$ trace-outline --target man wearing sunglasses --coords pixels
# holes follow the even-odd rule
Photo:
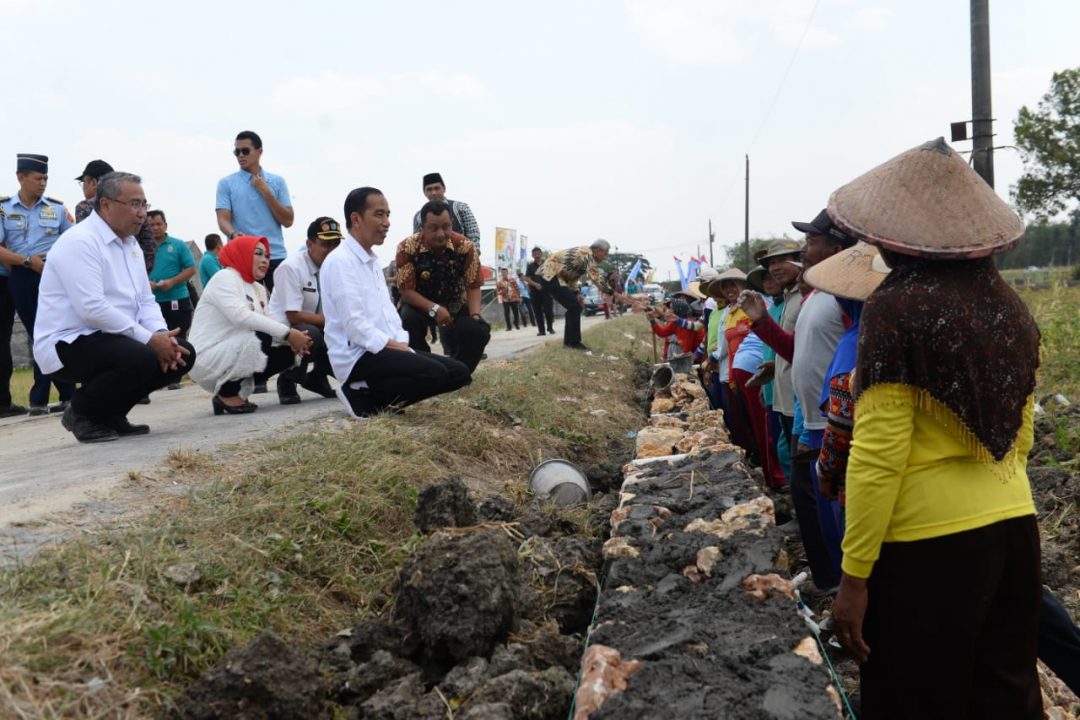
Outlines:
[[[332,372],[323,335],[325,324],[320,290],[319,273],[325,259],[341,242],[343,234],[338,223],[330,217],[319,217],[308,226],[305,250],[292,255],[280,263],[274,274],[274,290],[269,301],[268,312],[271,318],[298,330],[307,332],[312,340],[311,353],[303,358],[305,364],[293,370],[281,373],[277,376],[277,391],[280,403],[284,405],[296,404],[302,401],[296,387],[298,383],[307,390],[327,398],[336,397],[327,378]]]
[[[219,228],[228,240],[239,234],[268,237],[271,251],[270,269],[263,284],[272,292],[274,285],[274,272],[287,255],[282,230],[293,225],[294,214],[287,185],[281,176],[265,172],[261,165],[263,147],[261,139],[255,132],[244,130],[236,136],[233,152],[240,170],[221,179],[217,185],[216,212]]]

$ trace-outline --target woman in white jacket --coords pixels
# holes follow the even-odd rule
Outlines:
[[[296,365],[299,358],[308,355],[312,341],[308,334],[272,320],[267,315],[268,293],[260,282],[269,269],[269,245],[266,237],[238,236],[225,245],[218,256],[223,269],[214,275],[204,289],[194,315],[189,340],[196,348],[198,362],[189,375],[204,389],[213,393],[214,415],[254,413],[258,406],[246,400],[255,384]]]

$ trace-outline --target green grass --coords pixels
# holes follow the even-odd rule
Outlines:
[[[1080,402],[1080,286],[1067,287],[1061,283],[1052,288],[1039,290],[1020,290],[1020,295],[1028,306],[1039,326],[1042,337],[1042,350],[1038,381],[1038,392],[1040,396],[1051,393],[1061,393],[1074,402]]]
[[[28,406],[29,402],[29,393],[33,383],[33,374],[32,369],[16,369],[13,373],[10,386],[13,404]],[[59,398],[55,386],[50,386],[49,402],[52,403],[58,402]]]
[[[479,495],[498,491],[523,500],[529,471],[541,457],[565,456],[583,464],[606,460],[610,446],[628,444],[627,431],[643,424],[630,380],[648,351],[648,327],[639,316],[607,323],[589,332],[587,341],[599,351],[620,355],[616,361],[552,346],[511,362],[490,362],[469,388],[394,416],[321,426],[319,430],[262,445],[220,449],[209,455],[188,450],[174,451],[156,475],[195,487],[186,497],[150,496],[145,516],[128,529],[68,542],[0,575],[0,717],[139,717],[160,713],[179,689],[217,662],[227,649],[268,628],[303,647],[313,647],[367,613],[385,609],[394,574],[418,538],[411,520],[418,489],[431,482],[457,474]],[[193,564],[199,576],[183,587],[174,582],[170,566]]]

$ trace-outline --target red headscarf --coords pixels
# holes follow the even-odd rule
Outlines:
[[[264,247],[268,257],[271,253],[267,237],[260,237],[244,235],[239,235],[228,242],[219,253],[218,259],[222,266],[234,268],[247,283],[254,283],[253,271],[254,253],[256,245],[261,243]]]

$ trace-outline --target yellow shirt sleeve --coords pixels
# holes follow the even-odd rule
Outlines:
[[[869,578],[883,542],[908,542],[958,533],[1035,512],[1026,470],[1027,455],[1034,443],[1033,397],[1029,397],[1014,448],[998,463],[967,434],[956,415],[922,389],[898,384],[876,385],[859,396],[855,410],[855,424],[847,477],[846,526],[842,566],[845,573],[858,578]]]

